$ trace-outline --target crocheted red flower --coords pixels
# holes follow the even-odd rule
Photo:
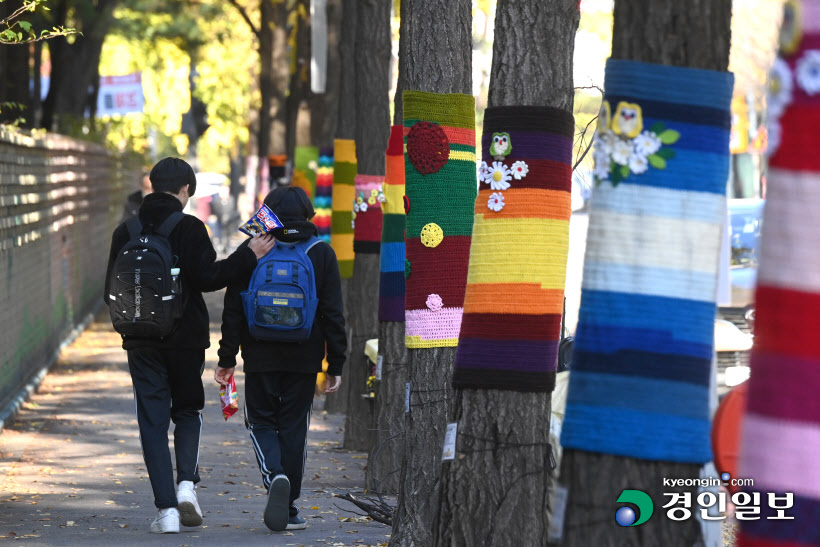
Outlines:
[[[443,129],[438,125],[428,122],[421,121],[414,124],[408,134],[407,141],[407,152],[413,166],[422,174],[430,174],[439,171],[447,162],[449,158],[449,141]]]

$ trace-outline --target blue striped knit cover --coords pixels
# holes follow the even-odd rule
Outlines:
[[[652,460],[703,463],[711,460],[709,398],[718,260],[726,205],[725,198],[729,164],[730,106],[734,75],[729,73],[609,59],[606,69],[605,90],[614,124],[617,104],[639,104],[645,130],[679,132],[662,169],[653,165],[640,174],[631,172],[616,185],[605,179],[594,190],[591,202],[581,301],[565,419],[560,442],[566,448]]]

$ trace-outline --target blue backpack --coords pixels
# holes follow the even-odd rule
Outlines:
[[[259,261],[253,273],[247,290],[240,293],[251,336],[259,341],[302,342],[308,340],[318,307],[318,301],[313,263],[306,253],[322,240],[312,235],[308,240],[295,243],[288,243],[277,241],[273,249]]]

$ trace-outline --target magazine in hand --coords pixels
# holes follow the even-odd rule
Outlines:
[[[239,227],[240,231],[252,237],[261,234],[266,234],[277,228],[283,228],[283,224],[267,205],[263,204],[257,212],[249,220]]]

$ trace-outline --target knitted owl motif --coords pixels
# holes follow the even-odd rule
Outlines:
[[[492,138],[492,143],[490,146],[490,152],[496,160],[502,160],[511,153],[512,150],[511,139],[508,133],[504,132],[505,133],[493,133]]]
[[[638,104],[623,102],[618,103],[615,113],[612,118],[612,130],[615,134],[623,136],[631,139],[637,137],[641,132],[643,128],[642,113],[641,108]]]

